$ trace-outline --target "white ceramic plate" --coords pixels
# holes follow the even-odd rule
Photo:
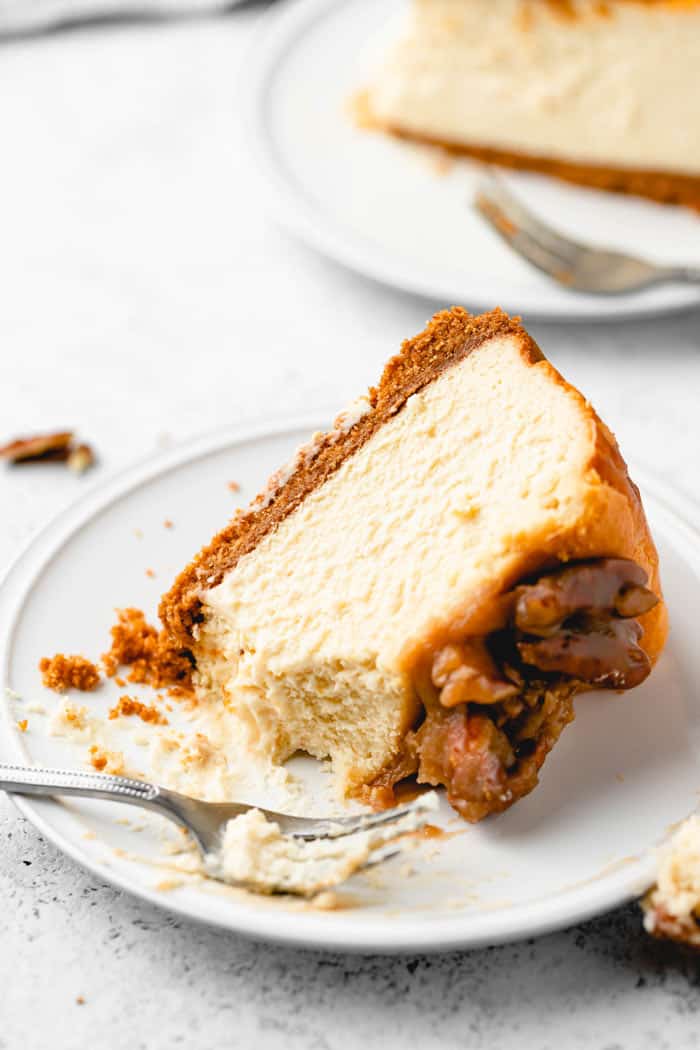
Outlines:
[[[546,763],[539,789],[505,814],[474,827],[463,824],[443,801],[439,822],[456,835],[423,843],[409,859],[415,873],[407,877],[401,860],[393,860],[369,877],[357,875],[347,886],[354,906],[330,913],[293,908],[286,901],[212,892],[211,886],[191,885],[164,892],[154,888],[164,873],[151,864],[163,851],[156,817],[138,834],[116,821],[136,811],[109,803],[18,799],[22,811],[56,845],[101,878],[188,917],[256,936],[305,945],[388,952],[486,945],[532,935],[583,920],[640,893],[653,877],[652,849],[673,823],[695,808],[700,780],[697,757],[700,740],[700,651],[696,640],[700,611],[700,546],[697,535],[677,512],[678,502],[647,481],[644,487],[647,507],[663,558],[663,575],[673,628],[668,648],[650,680],[630,695],[590,694],[577,701],[577,717]],[[158,597],[196,549],[227,520],[237,499],[248,501],[275,467],[321,422],[307,419],[252,431],[226,431],[168,453],[105,484],[65,512],[34,540],[12,568],[0,591],[0,682],[23,698],[3,703],[0,759],[75,766],[79,759],[72,743],[45,733],[46,718],[27,710],[31,701],[53,709],[57,697],[42,688],[36,667],[40,656],[60,650],[95,656],[105,650],[115,606],[136,605],[154,614]],[[120,690],[111,683],[83,701],[105,712]],[[241,484],[240,497],[234,497],[226,485],[233,478]],[[17,732],[16,720],[29,717],[29,732]],[[136,856],[116,855],[115,848]]]
[[[479,166],[460,160],[445,175],[436,172],[435,152],[355,128],[347,101],[366,81],[367,71],[376,66],[408,3],[402,0],[291,0],[274,4],[264,21],[243,86],[252,148],[271,193],[272,206],[281,222],[316,249],[361,273],[391,285],[438,300],[442,304],[462,303],[477,309],[498,305],[514,313],[551,318],[619,318],[664,313],[700,304],[700,289],[672,286],[611,298],[580,295],[560,289],[511,253],[473,211],[470,204]],[[506,179],[525,201],[567,233],[669,263],[700,264],[700,219],[689,211],[573,187],[535,175],[507,174]]]

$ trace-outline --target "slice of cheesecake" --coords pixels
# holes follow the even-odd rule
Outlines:
[[[394,784],[408,776],[446,786],[451,804],[470,821],[506,807],[533,788],[545,756],[572,715],[572,696],[587,687],[626,689],[644,680],[665,641],[665,620],[655,550],[639,498],[612,435],[579,393],[562,379],[518,322],[497,310],[478,318],[457,307],[439,314],[385,366],[379,386],[341,415],[330,432],[316,435],[188,566],[162,600],[161,617],[172,635],[193,654],[202,701],[224,705],[247,727],[250,748],[281,763],[298,750],[330,760],[341,793],[359,795],[379,805],[392,804]]]
[[[540,171],[598,188],[638,194],[660,201],[700,206],[700,1],[694,0],[413,0],[408,26],[363,96],[362,113],[374,124],[396,134],[436,144],[497,164]]]

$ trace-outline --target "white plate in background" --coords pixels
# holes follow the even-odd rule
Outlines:
[[[263,21],[243,85],[251,146],[270,192],[272,206],[280,222],[322,253],[373,279],[437,300],[441,305],[461,304],[480,309],[496,306],[530,317],[574,319],[624,318],[660,314],[700,305],[700,288],[665,286],[615,298],[583,295],[561,289],[514,255],[469,206],[480,166],[460,159],[439,175],[434,151],[356,128],[349,104],[397,30],[409,0],[287,0],[273,5]],[[700,265],[700,216],[688,210],[571,186],[553,179],[525,173],[505,173],[506,182],[544,218],[576,237],[640,254],[658,262]]]
[[[486,945],[532,936],[589,918],[639,894],[654,876],[653,848],[675,822],[695,809],[699,787],[698,750],[700,743],[700,650],[696,641],[700,613],[700,545],[696,531],[677,513],[692,514],[674,494],[669,495],[638,475],[659,549],[672,627],[668,648],[648,682],[630,694],[591,693],[576,700],[577,716],[545,763],[539,788],[507,813],[472,827],[459,820],[443,800],[439,820],[454,836],[424,843],[406,858],[393,860],[369,876],[355,876],[347,886],[352,907],[326,912],[291,907],[285,900],[218,894],[209,886],[191,885],[165,891],[155,888],[165,874],[151,863],[163,854],[155,817],[138,834],[118,821],[137,812],[111,803],[17,799],[20,809],[52,842],[99,877],[183,916],[249,935],[299,945],[372,952],[422,951]],[[95,657],[106,649],[115,607],[135,605],[154,616],[159,596],[190,557],[231,515],[234,503],[250,500],[272,470],[324,422],[315,418],[217,433],[165,454],[102,485],[59,516],[25,550],[0,587],[0,685],[24,698],[4,700],[0,731],[0,760],[75,767],[86,751],[46,732],[46,717],[28,711],[29,701],[53,709],[59,699],[42,687],[36,665],[41,656],[62,650]],[[79,696],[78,700],[105,713],[121,691],[110,681],[93,694]],[[231,479],[241,483],[240,496],[234,497],[226,485]],[[29,718],[29,732],[20,734],[15,722]],[[319,764],[302,759],[312,776]],[[405,874],[407,858],[415,873]]]

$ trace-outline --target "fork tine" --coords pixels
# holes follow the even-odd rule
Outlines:
[[[374,850],[360,869],[360,871],[372,868],[397,857],[401,854],[402,849],[396,846],[395,841]]]
[[[542,222],[499,181],[492,177],[478,188],[474,202],[476,208],[502,238],[517,249],[524,251],[527,245],[544,263],[547,254],[555,257],[559,265],[573,263],[584,247],[573,239],[566,237]]]
[[[573,270],[576,264],[575,259],[565,258],[542,244],[522,227],[516,227],[482,194],[475,201],[475,207],[487,221],[491,227],[515,253],[548,276],[567,286],[573,284]]]
[[[419,816],[435,810],[437,803],[437,798],[433,791],[411,803],[382,812],[335,819],[331,818],[315,820],[304,818],[286,817],[280,818],[274,815],[284,833],[293,837],[307,840],[329,838],[335,838],[385,827],[388,831],[391,826],[398,823],[406,817],[412,815]]]

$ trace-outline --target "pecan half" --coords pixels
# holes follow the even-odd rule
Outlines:
[[[72,431],[60,431],[52,433],[19,438],[0,448],[0,459],[4,459],[11,464],[17,464],[39,462],[63,462],[74,472],[80,474],[94,464],[96,457],[91,446],[84,443],[74,443]]]
[[[438,651],[433,661],[431,678],[434,685],[441,690],[440,701],[444,707],[452,707],[468,701],[483,704],[495,704],[517,695],[518,688],[501,674],[488,650],[484,639],[474,638],[457,645],[449,645]]]
[[[579,629],[563,629],[547,637],[532,641],[518,641],[517,647],[524,663],[547,673],[557,672],[598,687],[628,689],[640,684],[650,673],[651,664],[648,656],[638,643],[643,631],[636,620],[612,620],[583,623]]]
[[[617,558],[605,558],[594,561],[579,563],[542,577],[534,583],[516,588],[515,626],[524,633],[546,637],[557,632],[566,620],[579,615],[595,618],[620,616],[624,618],[635,617],[647,612],[658,603],[658,598],[646,587],[647,575],[642,568],[630,560]]]
[[[73,436],[72,431],[62,431],[53,433],[19,438],[0,448],[0,457],[11,463],[17,463],[35,460],[67,460]]]

